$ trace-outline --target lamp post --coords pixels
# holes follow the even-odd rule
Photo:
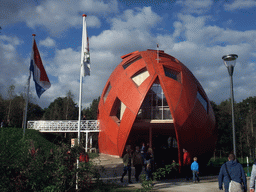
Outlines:
[[[227,67],[230,78],[230,86],[231,100],[232,116],[232,124],[233,140],[233,148],[234,154],[236,157],[236,147],[235,134],[235,130],[234,113],[234,101],[233,84],[233,77],[232,77],[234,69],[236,62],[237,57],[238,59],[238,55],[234,54],[230,54],[228,55],[224,55],[222,58],[226,67]]]

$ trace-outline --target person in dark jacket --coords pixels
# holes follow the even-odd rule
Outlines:
[[[121,178],[120,180],[123,184],[123,179],[124,177],[127,173],[128,171],[128,183],[132,183],[131,180],[131,172],[132,156],[131,151],[128,147],[126,150],[127,153],[124,155],[123,160],[124,167],[123,169],[123,173]]]
[[[218,178],[219,184],[219,189],[223,191],[223,187],[222,186],[224,181],[224,184],[225,192],[228,192],[230,187],[229,184],[231,181],[232,179],[232,182],[235,182],[231,190],[229,191],[233,191],[233,188],[235,188],[235,191],[247,191],[247,182],[244,170],[243,169],[242,165],[235,160],[235,156],[234,154],[230,154],[228,158],[228,161],[222,165],[220,170]],[[244,186],[244,189],[242,189],[242,182]]]
[[[154,156],[152,148],[148,148],[148,150],[146,156],[146,179],[147,181],[151,179],[152,180],[153,180],[153,176],[152,175],[154,167]]]
[[[144,162],[143,159],[142,155],[141,155],[139,146],[136,146],[135,151],[133,154],[133,165],[135,168],[135,178],[137,182],[139,181],[139,177],[142,171],[143,163]]]

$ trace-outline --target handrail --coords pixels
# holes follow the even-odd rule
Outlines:
[[[38,130],[41,132],[78,132],[78,121],[76,120],[40,120],[36,121],[28,121],[27,124],[27,128],[30,129]],[[99,132],[99,121],[97,120],[81,120],[81,123],[80,132]]]

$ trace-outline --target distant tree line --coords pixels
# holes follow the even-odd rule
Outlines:
[[[255,157],[256,149],[256,97],[250,97],[234,105],[235,113],[236,145],[237,151],[237,155],[240,157],[244,157],[248,156]],[[74,101],[72,92],[68,91],[65,97],[57,97],[46,109],[42,109],[39,105],[29,102],[28,109],[28,120],[78,120],[78,106]],[[222,151],[223,155],[226,153],[232,152],[233,148],[232,122],[231,115],[231,104],[230,100],[225,100],[218,105],[213,102],[211,102],[215,115],[216,121],[216,125],[218,128],[218,140],[216,144],[216,152]],[[5,122],[5,126],[14,127],[22,127],[23,116],[25,100],[23,93],[18,95],[15,92],[15,86],[11,85],[8,90],[8,98],[4,99],[0,94],[0,120]],[[93,100],[89,107],[82,109],[82,116],[85,115],[87,120],[96,120],[97,118],[98,105],[100,98],[99,96],[98,98]]]
[[[256,157],[256,141],[255,143],[256,137],[256,97],[248,97],[248,98],[238,103],[234,104],[236,139],[236,150],[237,156],[243,158],[247,156],[250,157]],[[232,123],[231,108],[231,104],[230,100],[226,100],[217,105],[212,101],[211,104],[215,113],[216,122],[218,129],[218,140],[216,146],[216,151],[222,151],[224,155],[228,153],[233,152],[233,142]]]
[[[43,109],[38,105],[31,102],[28,103],[27,120],[78,120],[78,105],[74,102],[73,97],[74,97],[70,90],[68,91],[65,97],[59,97],[54,100],[48,107]],[[0,94],[0,118],[1,122],[3,122],[5,127],[22,127],[23,119],[25,104],[25,98],[24,94],[15,94],[15,86],[11,85],[8,89],[8,96],[5,100]],[[92,120],[97,120],[97,111],[99,98],[93,100],[91,105],[87,108],[83,109],[82,114],[86,115],[87,119]]]

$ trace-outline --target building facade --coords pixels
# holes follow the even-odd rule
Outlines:
[[[217,139],[214,113],[207,95],[198,81],[186,66],[175,58],[161,51],[153,50],[141,51],[143,52],[136,51],[122,56],[122,62],[118,65],[109,78],[103,90],[99,104],[98,111],[98,119],[100,123],[99,144],[99,152],[107,154],[121,156],[124,154],[126,146],[131,146],[133,150],[137,146],[141,146],[143,142],[153,148],[156,158],[160,161],[167,163],[171,160],[176,160],[182,165],[183,147],[187,150],[191,157],[197,156],[200,162],[207,162],[213,153]]]

